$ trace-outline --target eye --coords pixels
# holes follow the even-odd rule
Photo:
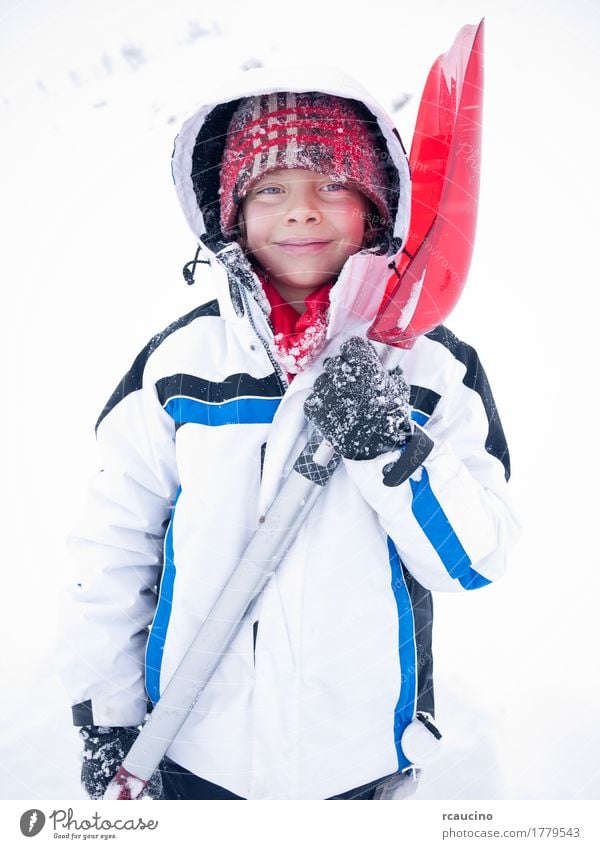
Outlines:
[[[255,194],[260,195],[266,195],[277,194],[282,193],[283,190],[277,186],[266,186],[255,189]]]
[[[348,191],[348,189],[346,185],[342,183],[332,182],[334,183],[328,183],[321,188],[326,192]]]

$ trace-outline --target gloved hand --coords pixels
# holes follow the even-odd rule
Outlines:
[[[137,727],[120,727],[82,726],[79,733],[84,743],[83,761],[81,773],[81,783],[91,800],[102,799],[107,787],[140,732]],[[162,780],[160,772],[156,771],[151,778],[141,797],[159,799],[162,793]]]
[[[306,416],[343,457],[350,459],[371,459],[404,443],[410,435],[410,388],[399,366],[388,372],[381,363],[373,346],[362,337],[351,337],[341,346],[340,355],[326,360],[324,365],[325,371],[315,381],[312,394],[305,400],[304,411]]]

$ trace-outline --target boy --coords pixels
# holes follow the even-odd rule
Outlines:
[[[515,525],[506,503],[508,452],[488,383],[474,351],[442,327],[419,339],[410,351],[368,343],[364,337],[382,299],[390,259],[406,236],[411,187],[406,156],[390,119],[357,85],[335,73],[330,80],[309,72],[277,75],[257,69],[186,122],[176,141],[172,168],[183,209],[210,262],[218,298],[195,309],[154,338],[138,357],[104,409],[96,428],[104,463],[71,544],[78,568],[64,669],[85,747],[82,779],[90,797],[99,798],[137,732],[150,702],[155,704],[299,453],[315,426],[344,458],[265,590],[252,606],[199,701],[171,747],[149,791],[156,798],[300,799],[385,798],[388,788],[419,766],[422,753],[439,738],[433,719],[431,590],[474,589],[500,576]]]

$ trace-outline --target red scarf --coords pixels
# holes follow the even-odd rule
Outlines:
[[[271,307],[270,318],[275,332],[275,345],[279,360],[287,372],[289,381],[316,358],[325,345],[327,325],[327,312],[330,306],[329,295],[334,283],[325,284],[305,298],[306,311],[301,315],[280,296],[275,287],[264,275],[259,273],[259,279]]]

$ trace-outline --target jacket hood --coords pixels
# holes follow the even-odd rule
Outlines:
[[[317,67],[280,69],[253,69],[243,72],[217,89],[207,100],[184,124],[175,141],[172,163],[173,176],[179,200],[192,231],[210,253],[217,253],[229,242],[220,229],[219,173],[229,121],[240,99],[245,97],[282,91],[299,92],[315,91],[359,101],[370,111],[376,120],[384,147],[389,153],[388,165],[392,172],[393,182],[398,188],[397,208],[392,210],[394,243],[390,248],[394,253],[405,240],[408,228],[410,207],[410,175],[406,153],[399,135],[387,113],[360,84],[338,69]]]

